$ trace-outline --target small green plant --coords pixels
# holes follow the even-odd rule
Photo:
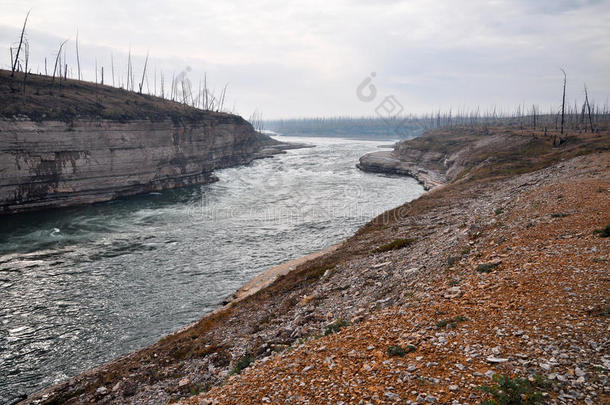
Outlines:
[[[459,285],[459,284],[461,280],[457,279],[456,279],[449,281],[449,285],[452,287],[456,287],[455,286]]]
[[[411,245],[416,242],[416,238],[400,238],[388,243],[380,246],[373,250],[374,253],[380,253],[403,248]]]
[[[324,335],[327,336],[340,331],[340,329],[344,327],[349,325],[349,322],[346,321],[342,319],[338,319],[338,320],[326,326],[325,332]]]
[[[516,377],[512,378],[510,376],[494,374],[493,377],[494,384],[490,386],[483,386],[479,387],[480,390],[490,395],[492,399],[484,401],[480,405],[538,405],[544,403],[544,398],[541,391],[536,388],[540,388],[536,384],[532,385],[528,379]]]
[[[502,208],[498,208],[494,210],[495,214],[495,215],[499,215],[503,213],[503,209]]]
[[[236,364],[232,372],[232,374],[239,374],[252,363],[254,359],[248,355],[246,355],[240,359]]]
[[[482,263],[477,266],[476,271],[480,273],[490,273],[492,269],[493,269],[499,265],[499,263]]]
[[[398,345],[394,345],[389,347],[388,347],[387,351],[388,355],[392,357],[397,356],[402,357],[408,353],[410,353],[416,351],[416,347],[412,345],[408,345],[404,348]]]
[[[449,327],[450,328],[456,328],[458,323],[463,322],[468,320],[469,319],[464,316],[461,315],[456,317],[448,319],[439,320],[435,325],[439,328]]]
[[[607,224],[605,228],[596,230],[593,232],[600,235],[600,237],[610,237],[610,224]]]

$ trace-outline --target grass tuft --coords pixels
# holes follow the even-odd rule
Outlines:
[[[349,322],[342,319],[338,319],[338,320],[326,326],[325,332],[324,335],[327,336],[338,332],[344,327],[349,326]]]
[[[379,253],[400,249],[411,245],[416,242],[416,238],[400,238],[393,241],[378,247],[372,252]]]
[[[409,353],[416,351],[416,347],[412,345],[408,345],[404,348],[399,345],[394,345],[389,347],[388,346],[387,352],[389,356],[393,357],[398,356],[398,357],[402,357]]]
[[[481,405],[538,405],[544,403],[544,397],[542,393],[539,389],[542,381],[535,380],[533,385],[528,379],[495,374],[493,377],[494,384],[479,387],[480,390],[490,395],[491,399],[482,402]]]

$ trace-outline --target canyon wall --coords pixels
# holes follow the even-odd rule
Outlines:
[[[0,214],[5,214],[105,201],[124,196],[215,181],[212,170],[242,164],[278,151],[273,149],[277,142],[256,132],[248,122],[235,115],[209,112],[204,118],[184,122],[169,118],[155,122],[150,120],[134,120],[122,121],[103,119],[81,119],[70,122],[56,121],[34,121],[27,118],[0,119]]]

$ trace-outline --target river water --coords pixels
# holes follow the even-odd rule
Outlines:
[[[277,136],[279,140],[312,143],[316,148],[299,149],[245,166],[216,171],[220,181],[212,184],[149,194],[95,205],[0,218],[0,405],[18,392],[30,393],[157,341],[161,337],[202,317],[255,275],[282,262],[322,249],[343,240],[376,215],[421,195],[424,191],[413,179],[360,172],[354,165],[360,156],[390,142],[353,140],[333,138],[302,138]]]

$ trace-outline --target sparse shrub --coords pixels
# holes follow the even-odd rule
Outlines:
[[[483,405],[536,405],[544,403],[544,398],[537,385],[532,385],[528,379],[516,377],[512,378],[510,376],[494,374],[493,378],[494,384],[490,386],[483,386],[479,387],[480,390],[489,394],[493,398],[480,403]]]
[[[460,261],[461,258],[457,256],[449,256],[447,259],[447,263],[450,268]]]
[[[593,232],[600,235],[600,237],[610,237],[610,222],[605,228],[596,230]]]
[[[459,284],[461,280],[457,279],[456,279],[449,281],[449,285],[452,287],[456,287],[455,286],[459,285]]]
[[[437,328],[442,328],[446,327],[453,328],[457,327],[457,324],[468,320],[469,319],[464,316],[461,315],[456,317],[448,319],[439,320],[436,324]]]
[[[232,374],[239,374],[252,363],[254,359],[248,355],[246,355],[240,359],[236,364],[233,370]]]
[[[391,242],[378,247],[378,248],[374,249],[373,253],[380,253],[403,248],[411,245],[416,242],[416,238],[400,238]]]
[[[341,328],[342,328],[349,325],[349,322],[342,319],[338,319],[338,320],[326,326],[325,332],[324,335],[327,336],[331,334],[339,332]]]
[[[502,208],[498,208],[494,210],[495,214],[495,215],[499,215],[503,213],[503,209]]]
[[[404,348],[398,345],[394,345],[389,347],[388,347],[387,351],[388,355],[392,357],[397,356],[402,357],[408,353],[410,353],[416,351],[416,347],[412,345],[408,345]]]
[[[499,263],[482,263],[477,266],[476,271],[480,273],[490,273],[492,269],[493,269],[499,265]]]

